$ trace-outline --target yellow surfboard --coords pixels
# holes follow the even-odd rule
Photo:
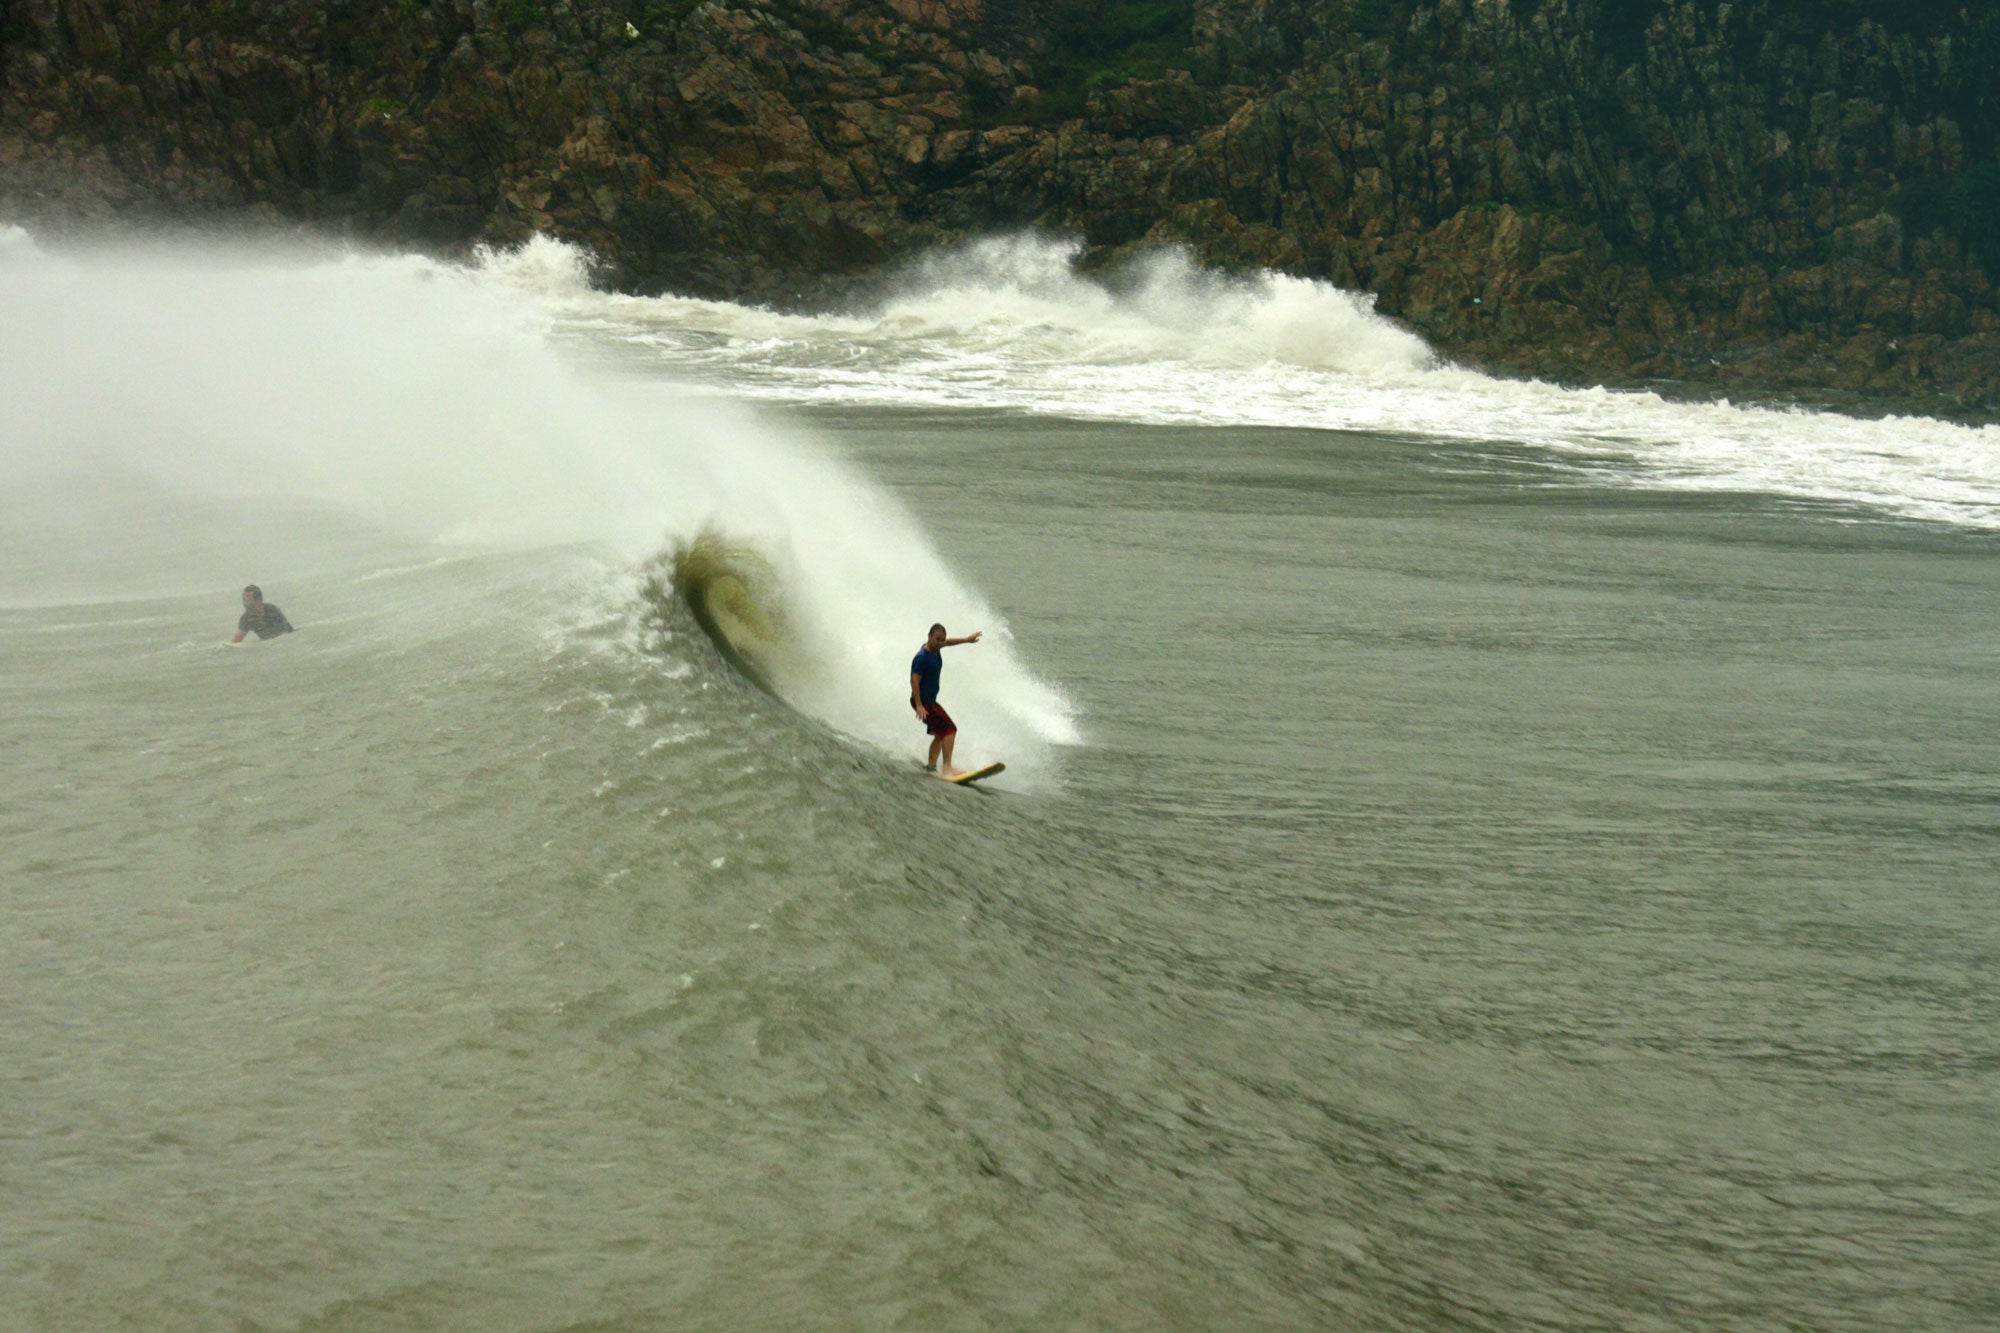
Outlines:
[[[970,784],[1004,771],[1005,763],[995,762],[979,768],[947,777],[944,780],[960,785]]]

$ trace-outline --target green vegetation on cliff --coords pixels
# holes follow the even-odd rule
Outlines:
[[[1189,66],[1195,8],[1194,0],[1060,0],[1047,6],[1041,16],[1048,35],[1047,52],[1034,63],[1043,96],[1034,114],[1041,121],[1070,119],[1085,113],[1088,94],[1139,80],[1160,78],[1168,68]]]
[[[1216,266],[1283,269],[1363,289],[1450,354],[1544,374],[1870,385],[1872,393],[1950,394],[1953,410],[1975,410],[2000,379],[2000,79],[2000,5],[1928,0],[694,0],[8,0],[0,33],[0,209],[104,216],[141,211],[201,216],[238,208],[435,248],[553,233],[588,244],[626,285],[791,301],[917,250],[982,230],[1027,225],[1078,234],[1099,253],[1178,242]]]
[[[1953,227],[1972,252],[1990,272],[2000,272],[2000,166],[1988,161],[1962,174],[1954,181],[1950,203],[1950,217]]]

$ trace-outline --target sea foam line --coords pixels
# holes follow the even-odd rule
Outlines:
[[[680,297],[639,298],[591,291],[586,258],[551,241],[484,259],[491,278],[532,291],[560,326],[640,347],[664,369],[746,398],[807,404],[997,410],[1136,424],[1305,428],[1523,445],[1573,461],[1579,482],[1674,489],[1760,492],[1871,508],[1896,516],[2000,531],[2000,430],[1905,415],[1866,419],[1814,410],[1668,401],[1653,392],[1566,388],[1537,381],[1498,379],[1440,361],[1421,340],[1374,311],[1371,299],[1320,282],[1268,273],[1237,277],[1202,271],[1180,252],[1161,252],[1102,278],[1078,272],[1076,244],[1020,235],[980,242],[913,264],[885,298],[862,310],[814,316]]]

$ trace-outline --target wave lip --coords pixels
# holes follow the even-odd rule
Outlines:
[[[1062,695],[1027,671],[1014,649],[1003,618],[949,577],[931,578],[892,530],[876,529],[829,541],[803,540],[799,531],[748,538],[709,527],[691,539],[677,541],[653,563],[640,592],[656,615],[670,615],[669,597],[683,604],[726,662],[746,680],[792,707],[892,753],[912,753],[923,740],[907,707],[909,664],[931,619],[911,613],[919,607],[934,608],[954,625],[986,629],[977,669],[955,674],[952,708],[980,754],[1006,757],[1014,768],[1046,771],[1053,748],[1081,743],[1073,708]]]

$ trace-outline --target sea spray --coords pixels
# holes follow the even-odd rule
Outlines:
[[[792,705],[887,749],[914,752],[921,737],[907,715],[907,662],[929,623],[942,617],[994,631],[979,673],[966,672],[954,694],[963,721],[1016,760],[1077,736],[1068,706],[1015,657],[997,611],[946,567],[912,516],[852,469],[771,420],[653,376],[642,379],[585,367],[551,339],[548,294],[584,298],[585,259],[547,241],[461,267],[412,256],[190,242],[50,251],[10,232],[0,273],[0,394],[11,410],[0,474],[16,509],[63,510],[68,521],[36,528],[34,559],[0,563],[9,598],[34,600],[33,580],[59,564],[76,595],[98,598],[234,587],[277,564],[304,571],[305,515],[338,515],[355,533],[322,546],[329,572],[354,560],[357,541],[521,550],[584,544],[629,567],[706,531],[756,550],[783,584],[795,627],[821,671],[787,680]]]
[[[945,344],[968,335],[997,351],[1012,348],[1025,357],[1046,356],[1051,363],[1126,366],[1170,362],[1221,368],[1247,369],[1277,363],[1359,375],[1404,374],[1432,365],[1434,357],[1422,340],[1374,312],[1374,297],[1276,273],[1226,274],[1203,268],[1182,248],[1156,249],[1094,274],[1079,271],[1080,244],[1031,235],[986,240],[928,257],[909,268],[878,315],[883,325]]]

